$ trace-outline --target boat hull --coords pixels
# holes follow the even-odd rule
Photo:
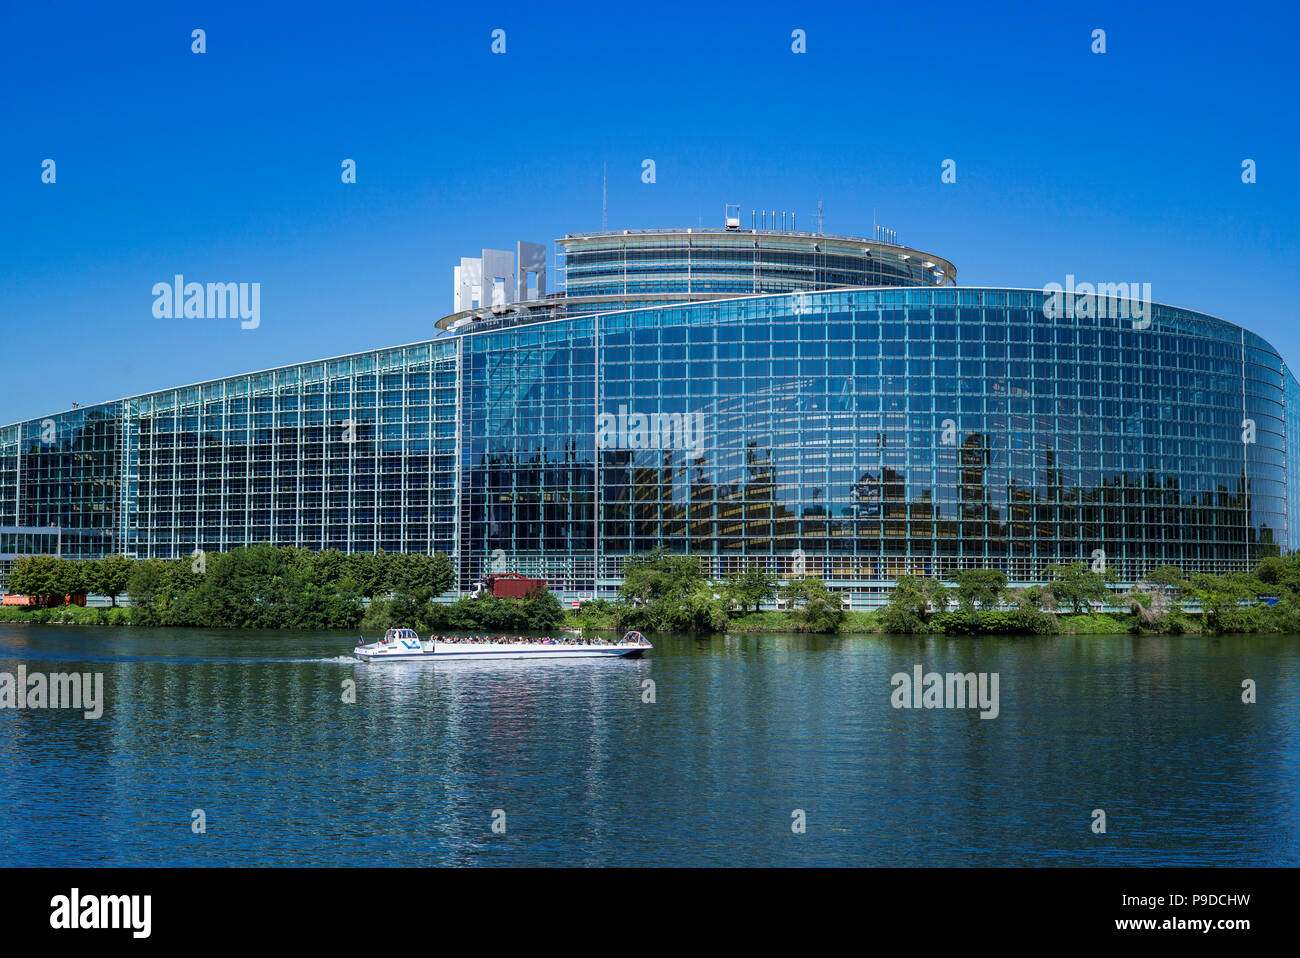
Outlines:
[[[354,649],[354,656],[360,660],[371,662],[398,661],[488,661],[532,659],[624,658],[641,658],[645,652],[650,650],[650,646],[574,646],[533,644],[492,646],[469,644],[439,644],[434,651],[372,651],[362,648]]]

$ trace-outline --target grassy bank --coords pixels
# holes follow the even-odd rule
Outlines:
[[[552,634],[563,626],[593,633],[764,633],[969,635],[1300,634],[1300,555],[1263,558],[1252,573],[1191,574],[1171,565],[1159,566],[1121,593],[1111,570],[1083,562],[1046,566],[1041,584],[1011,588],[1004,570],[969,568],[951,573],[951,580],[899,574],[881,607],[868,611],[846,611],[840,594],[820,578],[804,574],[782,580],[758,561],[712,578],[700,556],[671,553],[662,548],[627,558],[617,596],[582,602],[579,609],[563,609],[556,593],[543,590],[522,600],[481,596],[449,602],[433,601],[451,590],[456,574],[446,554],[344,553],[262,545],[172,560],[134,560],[119,556],[83,561],[41,556],[19,558],[8,573],[7,589],[53,601],[80,594],[127,597],[129,608],[0,608],[0,622],[257,629],[382,631],[391,625],[412,628],[421,633]]]
[[[727,631],[733,633],[760,633],[799,632],[808,631],[798,617],[786,611],[771,610],[745,614],[732,619]],[[843,634],[865,634],[882,632],[875,612],[852,611],[846,612],[838,633]]]
[[[1122,634],[1131,632],[1132,615],[1124,614],[1095,613],[1062,615],[1058,617],[1058,634]],[[1190,623],[1187,631],[1195,631],[1194,623]]]
[[[0,608],[0,623],[113,626],[156,626],[145,616],[143,622],[133,622],[133,610],[128,607],[81,607],[73,605],[36,609],[9,606]],[[1080,635],[1103,635],[1126,634],[1133,632],[1133,615],[1104,612],[1060,615],[1045,631],[1034,630],[1035,634]],[[770,610],[739,615],[730,621],[725,633],[798,633],[807,631],[795,615],[787,611]],[[614,606],[604,609],[565,610],[564,628],[581,628],[588,633],[617,632]],[[847,611],[837,634],[859,635],[887,633],[878,611]],[[955,627],[944,619],[936,620],[936,627],[917,634],[938,634],[999,635],[1030,631],[1023,629],[1017,630],[989,617],[984,628]],[[1185,633],[1198,635],[1203,631],[1200,621],[1194,615],[1185,621]],[[1143,634],[1162,634],[1158,630],[1144,629]]]
[[[928,628],[916,633],[932,635],[951,634],[980,635],[1032,634],[1053,635],[1108,635],[1133,633],[1134,617],[1129,613],[1109,612],[1058,615],[1054,621],[1049,615],[1031,626],[1010,619],[1008,613],[980,612],[973,618],[953,613],[935,619]],[[798,633],[807,631],[796,612],[769,610],[734,615],[724,633]],[[580,628],[589,633],[619,631],[612,606],[607,610],[566,610],[565,627]],[[847,611],[837,634],[857,635],[890,633],[881,620],[880,611]],[[1177,634],[1200,634],[1202,624],[1194,617],[1189,617]],[[1159,629],[1143,628],[1140,634],[1165,634]]]
[[[0,622],[7,623],[34,624],[123,626],[131,625],[131,609],[123,607],[95,608],[70,605],[33,609],[11,606],[0,607]]]

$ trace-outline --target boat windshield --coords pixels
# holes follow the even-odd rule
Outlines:
[[[385,635],[385,639],[400,640],[405,639],[418,640],[418,636],[412,629],[389,629]]]

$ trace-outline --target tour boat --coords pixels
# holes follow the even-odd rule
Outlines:
[[[404,628],[388,629],[383,639],[366,645],[359,639],[353,655],[364,661],[546,659],[592,658],[597,657],[638,658],[653,648],[640,632],[629,631],[618,641],[564,637],[536,639],[519,637],[513,641],[481,637],[442,637],[422,641],[413,630]]]

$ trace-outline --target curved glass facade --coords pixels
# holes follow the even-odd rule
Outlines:
[[[465,589],[493,567],[540,575],[571,596],[612,593],[629,556],[660,546],[701,556],[714,576],[757,561],[783,577],[804,570],[869,605],[902,573],[947,577],[963,567],[999,568],[1014,582],[1040,581],[1048,564],[1099,559],[1125,584],[1166,562],[1190,572],[1245,571],[1265,555],[1297,547],[1300,449],[1299,386],[1272,346],[1243,328],[1191,311],[1151,304],[1148,321],[1049,314],[1041,291],[913,286],[800,292],[581,315],[456,335],[121,400],[0,428],[0,527],[14,543],[54,534],[65,556],[176,557],[259,542],[355,550],[447,551]]]
[[[556,242],[563,255],[558,270],[565,275],[570,314],[589,297],[605,298],[602,310],[652,305],[638,298],[671,295],[677,300],[861,286],[934,286],[955,283],[954,265],[936,256],[893,244],[855,238],[783,231],[702,229],[698,230],[630,230],[569,235]]]
[[[1244,569],[1287,544],[1287,459],[1286,372],[1277,353],[1255,335],[1205,315],[1157,305],[1145,330],[1126,319],[1045,319],[1043,293],[1022,290],[916,289],[820,292],[624,312],[466,338],[467,503],[460,547],[469,566],[499,550],[513,563],[556,575],[557,543],[575,570],[594,562],[603,585],[617,583],[625,557],[660,545],[705,556],[717,575],[758,558],[780,575],[801,566],[848,590],[868,593],[902,573],[944,576],[965,567],[1001,568],[1015,581],[1038,581],[1047,565],[1100,557],[1126,582],[1165,562],[1205,573]],[[612,444],[592,434],[592,420],[621,414],[642,429],[616,428]],[[699,443],[679,442],[665,425],[674,416],[700,424]]]

